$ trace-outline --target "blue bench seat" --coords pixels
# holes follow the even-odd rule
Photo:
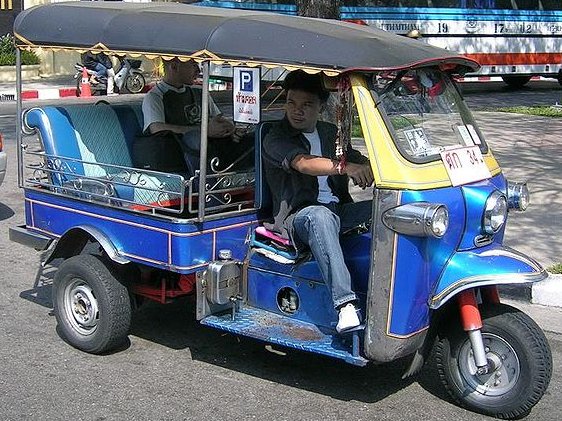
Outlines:
[[[134,138],[142,132],[142,113],[140,104],[128,105],[112,105],[104,103],[61,106],[49,106],[27,110],[24,116],[24,123],[28,129],[38,133],[47,158],[50,182],[56,189],[70,186],[82,177],[87,181],[98,180],[112,183],[112,193],[117,198],[122,199],[121,204],[127,203],[133,206],[140,204],[156,204],[160,206],[182,200],[185,187],[182,177],[171,174],[156,173],[133,168],[132,151]]]

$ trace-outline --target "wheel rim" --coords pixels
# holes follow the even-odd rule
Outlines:
[[[131,75],[127,80],[127,88],[130,92],[137,93],[141,91],[143,87],[143,84],[140,76],[136,74]]]
[[[507,393],[514,388],[518,381],[521,373],[521,367],[519,359],[513,347],[504,339],[499,336],[488,333],[482,333],[486,354],[490,368],[489,373],[482,375],[478,375],[470,341],[466,340],[460,351],[459,358],[459,368],[461,375],[469,386],[477,393],[488,396],[499,396]]]
[[[99,316],[99,311],[98,302],[91,287],[83,281],[79,279],[74,279],[66,288],[64,294],[64,310],[71,325],[76,331],[83,335],[89,335],[94,333],[97,327]]]

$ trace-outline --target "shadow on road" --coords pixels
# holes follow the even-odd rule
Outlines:
[[[401,376],[408,366],[408,361],[399,361],[379,366],[356,367],[337,360],[313,354],[275,346],[272,353],[266,349],[266,343],[201,326],[195,319],[194,300],[187,298],[165,307],[151,302],[142,307],[135,315],[131,331],[132,335],[175,349],[189,349],[193,359],[270,381],[329,396],[338,400],[371,403],[379,401],[410,385],[414,380],[410,379],[402,380]]]
[[[0,203],[0,221],[2,221],[10,218],[16,213],[10,207],[2,203]]]
[[[36,274],[34,283],[31,289],[20,292],[19,297],[47,308],[53,308],[52,295],[52,289],[53,279],[57,268],[53,266],[44,267],[39,264]]]
[[[266,349],[266,343],[251,339],[237,336],[200,325],[195,319],[195,304],[194,297],[187,297],[170,304],[164,305],[154,302],[147,302],[134,312],[129,338],[137,337],[176,350],[188,350],[193,360],[203,362],[270,381],[325,395],[343,401],[357,401],[367,403],[380,401],[413,383],[413,379],[402,380],[401,377],[407,368],[409,361],[401,360],[379,366],[356,367],[337,360],[310,353],[279,347]],[[52,308],[52,287],[56,267],[49,265],[44,268],[40,266],[37,271],[33,287],[20,293],[21,298],[47,308]],[[136,345],[129,341],[112,353],[124,351]]]

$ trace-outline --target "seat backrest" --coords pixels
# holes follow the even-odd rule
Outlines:
[[[115,111],[124,136],[130,156],[132,157],[133,145],[134,140],[138,135],[142,134],[143,120],[142,108],[141,103],[134,103],[132,104],[123,104],[111,105],[111,108]]]
[[[93,164],[69,161],[67,163],[75,174],[90,176],[103,176],[107,174],[108,169],[95,163],[111,164],[128,167],[132,167],[132,145],[134,138],[142,129],[142,113],[139,105],[120,105],[112,106],[108,104],[83,105],[76,105],[36,108],[28,110],[25,115],[25,124],[30,128],[39,131],[45,153],[53,156],[70,158],[82,161],[92,162]]]
[[[263,162],[263,141],[275,121],[264,121],[259,124],[255,132],[255,145],[256,150],[255,157],[255,208],[263,210],[271,210],[272,204],[271,192],[265,178]]]
[[[135,134],[141,130],[138,115],[141,112],[130,106],[118,107],[114,109],[108,104],[78,104],[66,106],[50,106],[27,110],[24,116],[24,122],[27,128],[38,132],[44,151],[47,156],[46,167],[53,186],[64,187],[84,175],[90,179],[100,178],[107,179],[111,175],[119,173],[121,169],[104,164],[132,167],[131,148]],[[126,196],[136,196],[136,189],[128,188]],[[123,190],[122,186],[116,185],[116,189]]]
[[[97,104],[93,106],[71,106],[65,107],[69,122],[74,128],[77,133],[78,144],[81,154],[81,158],[85,161],[117,165],[128,167],[132,167],[132,159],[126,136],[121,123],[115,110],[108,104]],[[94,171],[95,165],[90,170],[88,165],[85,169],[85,175],[90,176],[99,176]]]
[[[182,179],[178,176],[162,174],[154,175],[139,172],[131,179],[131,171],[110,165],[129,168],[133,167],[132,156],[133,140],[142,132],[142,112],[140,104],[112,105],[105,103],[36,108],[26,111],[24,121],[27,128],[38,131],[45,153],[50,156],[48,166],[56,171],[50,173],[52,185],[65,187],[70,182],[84,176],[90,183],[98,178],[104,180],[117,180],[113,185],[117,197],[130,201],[134,204],[156,204],[177,201],[183,198],[184,190]]]

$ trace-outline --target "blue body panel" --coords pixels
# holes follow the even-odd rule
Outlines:
[[[482,217],[486,200],[494,190],[506,191],[506,180],[501,174],[491,179],[469,185],[417,192],[407,191],[402,193],[401,204],[420,202],[440,203],[447,206],[449,213],[449,227],[443,239],[397,235],[395,247],[394,264],[394,274],[390,307],[390,321],[388,333],[399,337],[411,335],[428,327],[430,319],[430,302],[434,294],[438,294],[450,285],[467,277],[463,274],[477,269],[463,265],[470,262],[456,257],[460,250],[468,252],[475,249],[474,239],[482,233]],[[484,264],[477,267],[481,274],[492,273],[496,270],[509,272],[516,262],[500,260],[496,262],[504,267],[492,269]],[[503,238],[503,228],[493,237],[497,245]]]
[[[466,214],[461,189],[453,187],[444,189],[414,192],[410,191],[402,193],[401,204],[416,202],[427,202],[445,204],[449,211],[449,227],[444,237],[440,239],[425,237],[417,237],[401,235],[397,235],[395,247],[394,264],[394,276],[390,306],[391,314],[389,333],[399,336],[405,336],[428,327],[429,315],[428,299],[431,295],[436,281],[447,262],[456,249],[463,232]]]
[[[476,237],[482,234],[482,223],[486,200],[494,191],[499,190],[502,192],[507,192],[507,183],[502,174],[491,179],[461,187],[467,211],[465,232],[459,246],[459,250],[469,250],[475,247],[474,240]],[[495,234],[495,241],[502,241],[505,224],[499,232]]]
[[[464,289],[478,285],[508,283],[532,281],[539,277],[544,277],[544,269],[534,260],[515,250],[497,243],[469,251],[457,252],[452,256],[438,282],[432,295],[432,307],[442,304],[456,293]]]
[[[447,21],[464,21],[472,19],[492,21],[503,21],[507,20],[520,22],[555,21],[562,21],[562,12],[554,10],[540,10],[495,9],[491,3],[486,8],[469,8],[465,0],[459,0],[457,8],[422,7],[363,7],[344,6],[340,7],[341,20],[354,19],[381,19],[401,21],[415,19]],[[254,2],[220,1],[206,0],[196,4],[203,6],[266,11],[294,15],[298,12],[295,4],[279,4]]]
[[[83,201],[74,200],[50,194],[27,190],[25,194],[26,198],[26,223],[28,228],[55,237],[59,237],[72,228],[83,226],[91,227],[102,233],[115,247],[119,255],[132,261],[172,270],[181,273],[192,273],[216,258],[220,249],[230,249],[235,259],[243,260],[247,253],[247,245],[245,241],[252,227],[257,224],[255,213],[251,214],[206,222],[202,224],[174,221],[134,213]]]
[[[256,252],[251,256],[248,274],[248,304],[260,308],[279,314],[284,314],[292,318],[333,329],[337,321],[337,314],[333,307],[330,291],[325,285],[317,263],[311,256],[301,260],[294,265],[278,263]],[[370,263],[369,256],[371,244],[371,237],[369,233],[358,235],[351,235],[342,237],[341,242],[346,264],[350,271],[353,288],[358,296],[361,308],[364,308],[368,288]],[[300,306],[296,313],[292,315],[287,315],[280,310],[277,304],[277,295],[280,289],[290,287],[298,294]]]

